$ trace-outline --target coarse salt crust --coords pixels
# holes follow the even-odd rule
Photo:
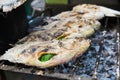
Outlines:
[[[4,12],[8,12],[13,10],[14,9],[15,9],[21,5],[28,0],[0,0],[0,9]]]

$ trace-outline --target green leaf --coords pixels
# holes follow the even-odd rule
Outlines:
[[[68,4],[68,0],[46,0],[46,3],[49,4]]]
[[[56,38],[57,40],[61,40],[65,38],[67,35],[68,34],[64,34]]]
[[[49,60],[54,56],[56,55],[54,54],[44,54],[38,59],[42,62],[45,62]]]

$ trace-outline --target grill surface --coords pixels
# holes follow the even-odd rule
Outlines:
[[[1,61],[0,64],[0,69],[3,70],[18,72],[32,74],[36,75],[40,75],[44,77],[52,77],[61,79],[65,79],[82,80],[94,80],[92,79],[99,80],[120,80],[120,44],[120,37],[119,33],[120,25],[120,18],[103,18],[105,19],[101,20],[102,25],[100,30],[98,31],[92,36],[90,38],[92,41],[91,47],[89,49],[85,54],[81,56],[76,59],[74,59],[71,61],[65,64],[60,65],[52,68],[46,69],[39,69],[35,67],[27,66],[26,66],[22,64],[14,64],[7,61]]]

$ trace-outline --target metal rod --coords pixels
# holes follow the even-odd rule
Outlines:
[[[99,43],[100,47],[98,51],[99,52],[95,52],[98,54],[96,62],[96,64],[93,76],[93,80],[97,80],[97,72],[100,62],[100,57],[102,56],[101,52],[103,48],[104,41],[104,37],[107,31],[106,30],[108,22],[108,18],[106,18],[103,32],[102,36],[100,40],[101,40]]]
[[[97,75],[99,74],[97,72],[99,68],[99,66],[101,62],[100,58],[103,57],[103,54],[101,54],[102,52],[100,51],[103,51],[104,39],[105,36],[107,32],[106,30],[108,25],[108,19],[107,17],[105,21],[104,30],[102,31],[103,33],[102,34],[102,38],[101,36],[99,40],[98,40],[100,48],[99,49],[96,53],[99,55],[95,58],[97,58],[95,65],[96,64],[94,71],[93,78],[94,80],[98,80]],[[76,71],[76,68],[80,67],[78,66],[79,62],[79,57],[76,61],[75,59],[74,66],[73,64],[71,71],[70,69],[70,73],[71,74],[67,75],[63,73],[62,72],[62,76],[61,74],[62,78],[65,78],[73,80],[82,80],[81,77],[80,76],[76,77],[76,76],[72,74]],[[120,50],[120,46],[119,41],[120,43],[120,37],[119,39],[120,35],[119,31],[117,33],[117,36],[116,40],[117,38],[116,44],[117,42],[118,54],[117,60],[118,58],[117,62],[116,77],[117,77],[116,80],[120,80],[120,52],[119,54]],[[34,68],[26,68],[25,66],[25,68],[22,66],[24,69],[20,69],[19,70],[19,66],[17,65],[15,65],[11,68],[8,68],[12,70],[11,71],[19,72],[33,74],[37,75],[35,71],[37,71],[39,70],[36,70],[36,67],[34,72]],[[59,78],[60,77],[59,73],[55,74],[56,73],[51,74],[53,73],[48,73],[50,69],[46,69],[45,73],[47,73],[42,75],[42,76],[57,77]],[[13,67],[16,68],[18,68],[18,69],[14,69],[13,71]],[[119,30],[119,26],[118,27],[117,31],[118,30]],[[2,68],[6,70],[6,68],[5,69],[4,67]],[[0,64],[1,66],[3,63]],[[87,80],[85,79],[84,79],[83,80]],[[7,66],[9,67],[9,65]],[[119,24],[119,21],[118,22]],[[56,75],[53,75],[54,74]],[[73,79],[74,78],[76,79]]]
[[[117,18],[117,31],[118,29],[117,34],[117,42],[116,40],[117,46],[117,65],[116,74],[117,80],[120,80],[120,35],[119,31],[120,23],[119,18]]]

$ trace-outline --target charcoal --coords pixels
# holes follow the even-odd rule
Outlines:
[[[91,80],[116,80],[117,74],[116,70],[118,66],[117,67],[118,59],[117,61],[118,56],[118,52],[117,48],[118,50],[117,44],[118,44],[116,40],[117,39],[116,36],[117,30],[113,30],[118,28],[114,27],[116,26],[113,26],[114,29],[110,29],[109,27],[105,28],[104,26],[101,26],[101,29],[98,31],[91,37],[90,38],[92,42],[90,47],[87,52],[77,58],[72,60],[67,63],[60,65],[54,67],[49,69],[45,69],[44,71],[47,75],[48,72],[48,74],[53,73],[57,73],[68,74],[82,76],[87,77],[91,77],[95,78]],[[103,36],[103,32],[106,31],[105,36]],[[32,49],[32,51],[35,51],[35,49]],[[4,67],[6,66],[1,65]],[[109,23],[108,27],[110,25]],[[23,65],[22,67],[24,68]],[[23,52],[25,52],[24,50]]]

